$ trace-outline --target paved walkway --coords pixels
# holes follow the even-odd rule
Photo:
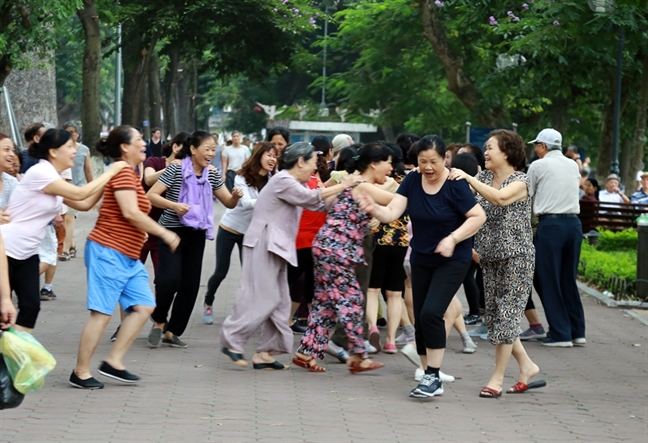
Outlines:
[[[458,381],[446,385],[444,396],[428,400],[408,399],[414,368],[402,355],[377,354],[376,359],[385,363],[385,369],[368,374],[350,375],[343,365],[328,356],[324,362],[328,372],[314,375],[298,368],[278,373],[239,369],[219,354],[219,328],[231,308],[240,275],[237,261],[216,297],[215,325],[202,325],[199,302],[183,339],[191,345],[185,350],[163,347],[150,350],[146,345],[147,326],[126,357],[129,369],[143,377],[136,386],[126,386],[98,377],[107,384],[104,390],[86,391],[70,388],[66,382],[74,366],[79,337],[88,315],[85,309],[85,271],[82,257],[60,264],[54,286],[59,300],[43,303],[35,335],[56,357],[58,364],[41,391],[28,394],[21,408],[0,412],[0,442],[160,442],[427,442],[431,441],[474,442],[575,442],[648,442],[648,327],[619,310],[599,306],[593,298],[583,298],[588,322],[587,347],[563,349],[545,348],[535,341],[526,345],[529,355],[541,368],[540,378],[547,379],[548,387],[520,395],[503,395],[500,400],[478,399],[479,390],[487,382],[494,365],[494,347],[480,340],[477,354],[462,355],[460,338],[454,332],[449,341],[443,371],[456,376]],[[109,338],[120,320],[114,318],[92,362],[95,368],[110,349]],[[81,214],[78,224],[77,242],[81,247],[96,214]],[[208,242],[202,276],[203,288],[214,266],[214,243]],[[511,362],[504,386],[515,384],[515,364]],[[245,350],[248,357],[253,353],[256,336]],[[290,356],[281,356],[280,361],[289,362]]]

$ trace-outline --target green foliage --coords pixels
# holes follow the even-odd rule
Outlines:
[[[623,278],[628,282],[634,281],[636,277],[637,257],[636,251],[624,250],[626,251],[602,251],[598,250],[593,246],[587,243],[583,243],[581,251],[581,260],[582,264],[579,270],[579,275],[587,281],[600,286],[605,286],[606,282],[615,277]]]
[[[82,0],[34,0],[28,1],[6,0],[0,3],[0,87],[11,70],[16,68],[27,69],[32,65],[30,54],[36,54],[45,59],[49,50],[53,48],[56,41],[55,25],[76,13],[77,8],[82,7]]]
[[[633,229],[629,229],[619,232],[615,232],[603,229],[599,229],[600,236],[598,240],[597,250],[602,251],[631,251],[636,253],[638,238],[638,232]]]

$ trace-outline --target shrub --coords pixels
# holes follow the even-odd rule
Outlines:
[[[621,292],[617,285],[611,285],[616,278],[625,279],[626,283],[632,283],[636,278],[637,257],[636,250],[610,251],[602,251],[587,243],[583,243],[581,250],[581,263],[579,267],[579,276],[586,281],[614,292]],[[634,285],[631,285],[628,291],[631,296],[634,292]]]
[[[629,229],[617,232],[602,229],[599,230],[600,236],[598,239],[598,244],[597,249],[600,251],[618,251],[631,250],[636,251],[638,239],[638,232],[633,229]]]

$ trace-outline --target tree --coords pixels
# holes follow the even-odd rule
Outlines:
[[[83,27],[85,38],[85,43],[83,61],[82,93],[81,108],[81,118],[83,126],[83,131],[87,141],[95,140],[99,138],[101,130],[100,115],[100,70],[101,46],[101,36],[98,12],[95,4],[95,0],[83,0],[83,8],[78,10],[77,14]],[[94,155],[98,154],[94,150],[94,143],[89,143]]]
[[[0,88],[13,68],[25,69],[32,65],[28,53],[36,53],[43,58],[47,58],[47,51],[52,49],[56,40],[55,29],[56,23],[75,13],[81,5],[81,0],[35,0],[27,2],[20,0],[5,0],[0,5]]]

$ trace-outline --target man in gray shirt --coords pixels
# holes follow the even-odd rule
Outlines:
[[[578,166],[573,160],[564,156],[561,150],[562,136],[558,131],[549,128],[541,131],[532,143],[540,159],[531,164],[528,171],[531,195],[534,199],[534,213],[539,216],[536,247],[536,270],[540,286],[540,295],[550,329],[550,337],[543,342],[544,346],[561,347],[569,347],[586,344],[584,312],[576,282],[582,237],[582,227],[579,218],[579,182],[580,176]]]

